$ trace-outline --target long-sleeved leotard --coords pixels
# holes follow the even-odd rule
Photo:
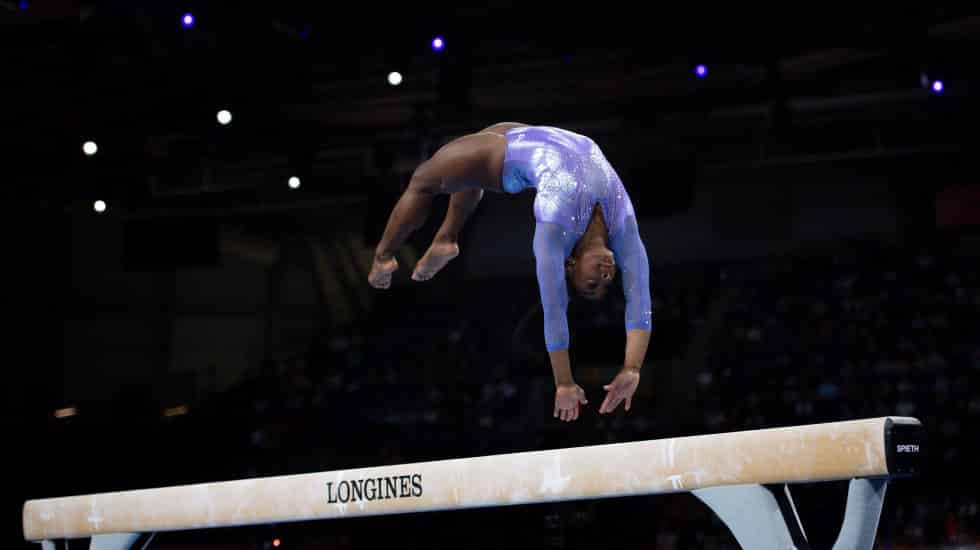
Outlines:
[[[569,334],[566,315],[568,300],[565,272],[565,261],[588,227],[595,205],[599,205],[607,223],[609,245],[613,252],[622,278],[626,303],[625,330],[640,328],[650,330],[652,322],[648,257],[639,233],[632,203],[620,179],[595,142],[586,136],[554,127],[530,126],[508,130],[505,134],[507,142],[503,171],[503,187],[507,193],[518,193],[529,188],[537,189],[534,204],[535,227],[533,248],[536,261],[536,269],[544,315],[544,333],[547,350],[552,351],[569,348]]]

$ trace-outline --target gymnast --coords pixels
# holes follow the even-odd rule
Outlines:
[[[565,422],[576,420],[587,401],[584,390],[574,382],[570,367],[567,315],[568,283],[584,299],[602,300],[618,269],[622,274],[626,305],[625,318],[626,344],[624,366],[604,389],[608,392],[599,410],[600,414],[612,413],[625,400],[625,410],[629,411],[647,349],[652,322],[648,258],[638,231],[633,205],[618,175],[593,139],[561,128],[513,123],[501,123],[458,138],[440,147],[431,157],[416,168],[407,187],[393,209],[379,243],[368,278],[373,288],[388,289],[393,273],[399,267],[394,253],[414,231],[423,226],[435,194],[451,194],[446,217],[429,247],[410,275],[414,281],[427,281],[459,254],[458,236],[464,223],[476,208],[485,191],[516,194],[530,188],[535,189],[534,207],[535,225],[533,244],[537,278],[544,315],[544,337],[556,385],[554,416]]]

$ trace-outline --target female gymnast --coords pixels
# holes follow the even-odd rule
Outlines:
[[[639,234],[632,203],[618,175],[591,138],[560,128],[503,122],[447,143],[413,172],[410,182],[391,213],[379,243],[368,278],[373,288],[389,288],[393,272],[399,267],[393,254],[412,232],[423,226],[435,194],[451,193],[446,217],[429,248],[413,269],[412,280],[427,281],[460,253],[457,238],[464,223],[476,208],[485,191],[515,194],[530,188],[536,189],[533,209],[536,222],[533,243],[537,277],[544,314],[544,336],[556,384],[554,416],[565,422],[578,419],[581,405],[588,404],[584,390],[575,383],[570,370],[567,316],[567,283],[582,297],[596,301],[604,296],[618,269],[622,274],[626,306],[625,317],[626,345],[624,366],[610,383],[603,387],[608,392],[598,412],[611,413],[625,400],[625,410],[629,411],[647,349],[651,327],[651,308],[648,258]]]

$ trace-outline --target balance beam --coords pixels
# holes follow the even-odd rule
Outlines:
[[[785,520],[787,505],[771,487],[790,484],[840,480],[870,480],[871,502],[882,497],[886,480],[918,474],[922,428],[918,419],[893,416],[836,422],[456,459],[84,495],[28,500],[23,507],[24,540],[37,542],[92,537],[92,543],[121,540],[130,541],[132,534],[367,516],[683,492],[691,492],[715,510],[735,533],[730,516],[744,512],[746,498],[763,506],[777,507]],[[750,533],[759,529],[757,525],[741,531]]]

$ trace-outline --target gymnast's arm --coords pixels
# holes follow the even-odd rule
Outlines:
[[[622,281],[626,303],[625,313],[626,345],[624,367],[639,370],[644,362],[652,325],[652,313],[649,278],[649,264],[646,250],[639,233],[635,216],[631,215],[626,219],[622,228],[609,241],[616,258],[616,263],[622,275]]]
[[[556,385],[569,385],[574,383],[571,372],[568,352],[569,342],[569,333],[566,314],[568,302],[565,271],[566,245],[561,227],[557,224],[538,221],[535,227],[533,247],[536,263],[536,271],[544,317],[544,333],[546,348],[549,354]]]

